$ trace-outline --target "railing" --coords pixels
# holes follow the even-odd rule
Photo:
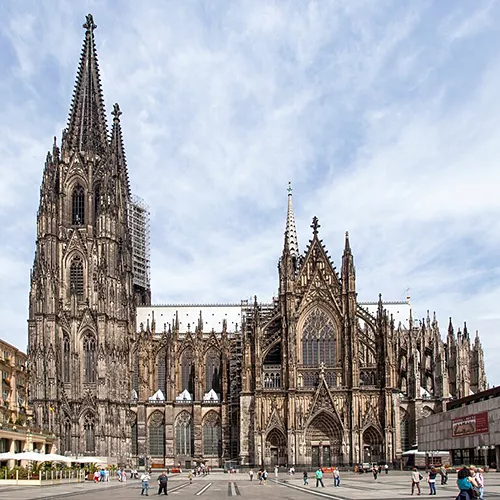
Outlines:
[[[8,469],[5,468],[0,470],[0,485],[44,485],[63,484],[85,482],[84,470],[73,471],[61,470],[41,471],[38,473],[34,473],[28,470],[27,474],[21,474],[25,478],[20,478],[20,470],[17,469],[10,473]]]

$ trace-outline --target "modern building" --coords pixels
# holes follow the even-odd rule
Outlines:
[[[397,460],[418,441],[417,422],[424,417],[444,410],[446,401],[486,389],[482,347],[478,338],[471,344],[467,327],[455,334],[451,323],[444,343],[435,316],[416,320],[408,302],[359,302],[351,240],[346,233],[340,270],[336,269],[320,236],[318,218],[313,218],[311,238],[303,252],[298,245],[291,188],[287,195],[286,231],[279,263],[275,298],[268,302],[251,299],[227,305],[193,304],[149,305],[147,208],[131,199],[118,105],[114,105],[112,130],[109,138],[100,83],[92,15],[87,15],[84,42],[67,129],[63,133],[60,149],[55,142],[45,161],[37,220],[37,244],[31,280],[29,319],[29,352],[30,397],[36,424],[57,435],[59,452],[115,457],[118,462],[187,466],[198,460],[217,465],[234,460],[245,466],[284,464],[311,466]]]
[[[500,461],[500,387],[496,387],[458,399],[450,400],[447,404],[446,411],[421,420],[418,426],[419,438],[419,450],[432,455],[436,449],[449,451],[453,465],[466,465],[471,464],[496,468]]]
[[[28,405],[27,368],[27,355],[4,341],[0,340],[0,367],[2,378],[2,399],[0,409],[0,453],[42,450],[51,453],[54,437],[44,433],[35,427]]]

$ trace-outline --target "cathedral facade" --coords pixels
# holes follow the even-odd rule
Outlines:
[[[131,198],[120,123],[120,108],[115,104],[110,136],[107,129],[94,38],[95,25],[90,14],[85,24],[85,37],[68,125],[59,148],[55,142],[46,159],[37,218],[37,246],[31,278],[28,346],[30,397],[36,423],[58,436],[58,452],[106,456],[126,465],[189,465],[202,461],[214,467],[233,462],[246,466],[272,465],[324,466],[397,460],[418,442],[416,422],[425,416],[443,410],[446,402],[486,388],[482,347],[477,336],[472,343],[466,326],[455,335],[451,320],[445,341],[435,318],[414,319],[409,302],[358,301],[354,259],[347,233],[340,271],[335,268],[319,235],[319,221],[313,218],[311,238],[304,252],[299,251],[290,189],[288,195],[285,238],[278,267],[277,294],[269,304],[255,298],[234,304],[190,304],[149,305],[150,290],[135,285],[129,212]]]

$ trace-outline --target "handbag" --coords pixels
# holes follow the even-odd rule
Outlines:
[[[480,498],[481,495],[480,492],[479,488],[476,487],[472,485],[470,490],[470,494],[471,498]]]

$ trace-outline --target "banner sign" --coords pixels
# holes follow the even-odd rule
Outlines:
[[[487,411],[482,413],[476,414],[454,419],[452,421],[452,436],[457,437],[477,434],[488,433],[488,415]]]

